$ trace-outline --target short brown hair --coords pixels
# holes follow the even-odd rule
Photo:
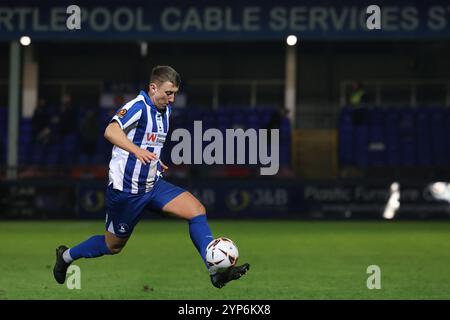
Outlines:
[[[180,85],[181,79],[179,74],[172,67],[168,66],[157,66],[152,69],[151,75],[150,82],[156,83],[158,86],[163,83],[167,81],[171,82],[177,87],[181,86]]]

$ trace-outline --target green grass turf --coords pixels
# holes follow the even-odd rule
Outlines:
[[[69,290],[66,285],[57,285],[52,275],[56,246],[63,243],[72,246],[89,237],[103,232],[103,222],[60,221],[0,222],[0,299],[281,299],[450,299],[450,222],[395,222],[389,221],[367,222],[245,221],[225,221],[211,220],[210,224],[215,236],[223,235],[231,238],[237,243],[240,253],[239,263],[250,262],[251,268],[247,275],[219,290],[212,286],[205,268],[189,237],[187,222],[176,220],[140,221],[123,252],[118,255],[79,260],[74,263],[81,268],[81,290]],[[365,271],[369,265],[378,265],[381,269],[381,290],[367,290],[366,282],[369,275]]]

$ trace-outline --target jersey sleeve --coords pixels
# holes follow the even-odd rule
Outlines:
[[[123,107],[119,109],[110,122],[114,121],[118,122],[121,128],[125,130],[136,123],[141,117],[145,106],[144,102],[138,100],[137,102],[124,105]]]

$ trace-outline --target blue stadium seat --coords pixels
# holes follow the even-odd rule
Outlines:
[[[249,128],[257,129],[265,127],[265,124],[263,124],[260,118],[260,114],[256,109],[252,109],[252,112],[246,117],[247,121],[246,126]]]
[[[368,148],[369,158],[369,164],[372,166],[386,166],[386,159],[385,128],[384,124],[385,116],[385,110],[380,108],[370,108],[368,112],[369,134]]]
[[[346,166],[355,165],[354,148],[354,144],[353,140],[354,134],[353,129],[351,112],[350,108],[346,107],[341,110],[339,121],[339,160],[340,164]]]
[[[431,150],[431,135],[430,118],[432,110],[425,108],[418,108],[416,114],[416,135],[417,157],[417,164],[421,166],[430,166],[433,162]]]
[[[206,130],[210,128],[216,128],[217,126],[217,119],[216,115],[212,112],[205,112],[202,116],[202,124],[203,130]]]
[[[400,112],[399,118],[400,156],[400,165],[405,166],[412,166],[416,165],[417,161],[416,156],[416,137],[415,112],[410,108],[402,108],[398,111]]]
[[[445,150],[446,148],[446,154],[445,152],[446,158],[445,163],[448,165],[450,165],[450,108],[446,108],[445,110],[444,108],[444,122],[445,130],[444,128],[445,136],[447,137]]]
[[[84,165],[88,164],[88,156],[86,154],[80,153],[78,156],[78,164]]]
[[[363,125],[364,126],[359,126],[354,129],[355,135],[355,140],[354,138],[355,146],[355,164],[359,166],[365,167],[368,166],[369,162],[368,146],[369,136],[369,129],[368,127]]]
[[[395,108],[387,108],[385,118],[385,134],[386,156],[386,162],[387,166],[395,167],[400,165],[400,158],[399,125],[399,111]]]
[[[448,144],[448,138],[446,130],[446,116],[445,112],[443,108],[432,108],[430,123],[431,147],[433,160],[433,164],[440,166],[447,164],[448,154],[447,156],[448,150],[447,146]]]

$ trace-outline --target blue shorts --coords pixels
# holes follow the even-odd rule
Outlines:
[[[166,204],[186,190],[176,186],[160,178],[155,183],[151,191],[139,194],[134,194],[114,189],[111,183],[107,188],[106,195],[106,219],[105,224],[106,230],[114,234],[118,237],[129,237],[140,219],[145,207],[147,207],[153,210],[160,211]]]

